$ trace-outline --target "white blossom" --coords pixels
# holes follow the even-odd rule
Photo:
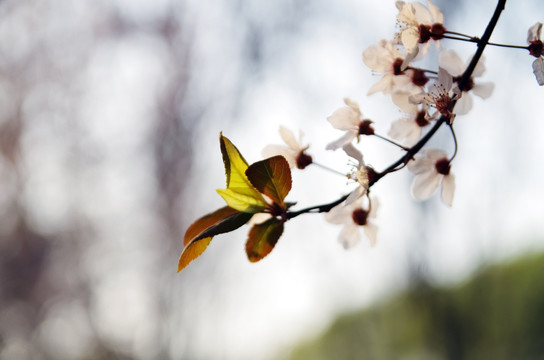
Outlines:
[[[346,106],[337,110],[330,116],[327,119],[334,128],[346,131],[344,135],[338,139],[330,143],[326,147],[327,150],[335,150],[344,146],[345,145],[350,143],[361,134],[369,135],[375,130],[370,126],[372,122],[367,119],[363,119],[363,117],[358,104],[345,97],[344,101]]]
[[[408,100],[412,93],[406,92],[400,92],[392,94],[392,100],[406,115],[393,122],[388,133],[390,137],[399,141],[406,146],[412,146],[418,141],[421,136],[423,127],[427,126],[430,123],[431,119],[428,113],[428,106],[425,102],[420,105],[414,104]]]
[[[410,84],[410,79],[405,72],[401,70],[405,54],[392,43],[383,39],[376,45],[372,45],[363,51],[363,61],[372,71],[384,75],[381,79],[371,87],[367,94],[370,95],[380,91],[386,94],[403,89]]]
[[[541,39],[542,23],[538,22],[528,30],[528,36],[527,41],[529,44],[528,50],[532,56],[536,57],[532,65],[533,71],[538,83],[540,86],[544,85],[544,46]]]
[[[452,112],[453,101],[458,99],[462,96],[458,86],[453,86],[453,77],[444,69],[439,67],[438,75],[438,79],[429,85],[429,91],[414,95],[409,97],[410,101],[416,104],[424,103],[433,107],[438,111],[432,116],[434,120],[439,114],[449,118],[451,123],[456,116]]]
[[[350,143],[343,147],[344,151],[357,162],[355,169],[352,173],[348,174],[348,179],[354,180],[358,183],[358,187],[353,191],[350,194],[346,200],[346,205],[348,205],[360,198],[367,193],[369,186],[369,178],[368,169],[364,161],[362,153]]]
[[[475,82],[474,78],[482,76],[485,71],[484,57],[482,56],[475,68],[463,91],[463,95],[457,102],[455,106],[455,113],[458,115],[463,115],[467,113],[471,110],[473,102],[470,92],[471,92],[483,99],[490,97],[494,89],[494,84],[490,82]],[[443,50],[439,56],[439,61],[440,67],[445,69],[457,81],[469,65],[471,58],[469,58],[465,63],[456,52],[452,50]]]
[[[377,236],[377,226],[370,221],[375,218],[379,203],[376,198],[372,198],[368,205],[371,209],[362,207],[362,198],[360,198],[346,207],[342,204],[335,207],[325,214],[325,219],[329,222],[333,224],[343,225],[339,235],[338,240],[346,250],[351,248],[360,241],[360,234],[359,230],[361,226],[372,247],[376,244]]]
[[[398,21],[404,25],[399,35],[400,41],[404,47],[407,54],[403,64],[403,69],[407,67],[409,62],[416,58],[421,51],[421,56],[424,56],[428,50],[429,40],[435,40],[439,48],[439,40],[443,35],[445,31],[443,24],[444,18],[442,13],[438,7],[433,4],[431,0],[427,0],[428,8],[418,2],[407,3],[403,1],[397,1],[396,5],[399,11],[397,17]]]
[[[448,207],[452,205],[455,189],[455,178],[450,169],[450,163],[446,153],[441,150],[435,149],[425,149],[425,155],[416,155],[414,160],[410,161],[407,166],[410,171],[416,175],[411,186],[411,193],[416,199],[425,200],[434,194],[440,185],[442,186],[441,195],[442,200]]]
[[[282,139],[287,146],[283,145],[267,145],[262,151],[262,156],[266,158],[278,155],[281,155],[288,161],[290,168],[296,167],[300,169],[303,169],[312,162],[311,156],[305,153],[309,146],[302,146],[302,139],[303,135],[302,131],[299,131],[299,140],[296,139],[292,131],[282,126],[280,126],[279,132]]]

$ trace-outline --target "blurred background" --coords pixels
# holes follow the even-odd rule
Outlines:
[[[321,215],[304,215],[289,223],[274,252],[257,264],[248,263],[244,250],[247,227],[216,238],[206,252],[179,275],[175,272],[185,229],[198,217],[224,205],[214,189],[225,187],[218,137],[220,131],[232,140],[250,163],[261,159],[260,151],[268,143],[279,143],[278,126],[303,130],[315,160],[346,173],[350,169],[344,154],[323,151],[326,144],[341,135],[325,119],[350,96],[383,135],[400,115],[388,97],[364,95],[378,79],[360,61],[363,49],[395,34],[396,9],[393,1],[350,0],[332,1],[142,0],[0,0],[0,309],[0,359],[150,359],[401,358],[513,358],[534,357],[544,349],[539,319],[544,313],[542,256],[544,241],[544,189],[542,101],[544,90],[536,85],[527,51],[490,48],[486,51],[487,72],[482,80],[496,83],[494,95],[484,102],[476,98],[472,112],[456,119],[459,149],[453,169],[458,181],[453,208],[442,205],[438,196],[420,204],[408,194],[412,176],[405,171],[382,179],[372,191],[380,199],[378,245],[372,249],[366,240],[348,252],[336,241],[340,228],[326,223]],[[330,201],[350,190],[345,179],[312,167],[293,173],[293,189],[288,199],[304,207]],[[525,46],[528,27],[544,19],[539,1],[509,1],[491,40]],[[481,36],[494,9],[495,1],[437,1],[448,29]],[[365,139],[361,145],[366,161],[380,170],[396,159],[400,152],[383,143]],[[445,40],[441,44],[467,58],[475,51],[472,44]],[[446,130],[432,142],[452,153],[451,138]]]

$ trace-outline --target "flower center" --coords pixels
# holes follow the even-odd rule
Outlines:
[[[411,79],[412,83],[417,86],[423,87],[429,80],[429,79],[425,74],[424,70],[414,69],[412,72]]]
[[[444,116],[449,118],[451,114],[450,110],[452,103],[452,99],[447,94],[443,94],[438,97],[434,99],[435,106],[438,111]]]
[[[471,76],[467,81],[465,85],[462,90],[463,92],[467,92],[473,89],[475,84],[474,83],[473,77]],[[459,83],[461,76],[458,76],[453,78],[453,81]]]
[[[401,66],[402,66],[404,60],[400,58],[396,58],[392,64],[393,74],[396,76],[404,74],[404,71],[401,70]]]
[[[368,172],[367,167],[363,165],[358,168],[355,175],[357,181],[360,185],[362,187],[365,189],[368,189],[369,183],[369,176]]]
[[[312,157],[304,152],[305,151],[300,151],[300,152],[296,158],[296,164],[297,168],[302,170],[303,169],[312,163]]]
[[[360,122],[359,127],[358,134],[361,135],[372,135],[374,134],[374,130],[372,126],[371,126],[373,122],[372,121],[367,119]]]
[[[352,218],[355,224],[362,226],[367,224],[368,212],[362,209],[363,208],[359,208],[355,210],[354,210],[352,214]]]
[[[429,25],[425,25],[421,24],[418,27],[419,39],[419,43],[424,43],[428,42],[431,38],[431,28]]]
[[[530,46],[529,44],[528,49],[531,55],[538,58],[539,57],[543,55],[544,55],[544,46],[541,40],[533,40],[535,41],[530,41]]]
[[[450,163],[448,159],[444,158],[443,158],[436,161],[435,166],[436,171],[440,174],[445,175],[443,176],[449,175],[450,169]]]
[[[438,40],[443,38],[446,31],[445,27],[441,24],[440,23],[436,23],[432,25],[430,31],[432,40]]]
[[[429,122],[427,118],[426,119],[427,112],[422,110],[418,112],[415,118],[415,121],[418,126],[423,127],[424,127],[429,124]]]

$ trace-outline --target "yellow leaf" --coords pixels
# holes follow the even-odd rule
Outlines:
[[[217,191],[224,199],[229,206],[239,211],[251,213],[261,212],[267,207],[267,203],[260,192],[254,187],[248,179],[245,173],[248,167],[247,162],[230,140],[221,134],[220,139],[221,150],[225,167],[226,177],[226,183],[227,189],[218,189]]]

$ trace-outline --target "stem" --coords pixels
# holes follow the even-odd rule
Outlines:
[[[453,31],[446,30],[445,33],[450,34],[456,35],[468,38],[475,38],[475,37],[461,33]]]
[[[506,3],[506,0],[498,0],[497,6],[489,23],[481,39],[477,40],[477,50],[470,63],[458,82],[459,87],[461,91],[467,86],[469,80],[472,75],[477,64],[480,59],[497,23]],[[411,148],[401,157],[383,171],[375,175],[369,182],[369,188],[390,172],[395,171],[398,166],[404,166],[412,159],[414,155],[420,151],[444,123],[449,123],[449,117],[441,116],[430,130]],[[286,213],[288,220],[304,213],[327,212],[335,206],[343,202],[350,195],[348,194],[330,203],[306,208],[295,212],[290,212]],[[452,106],[453,109],[458,100],[454,100]]]
[[[312,164],[317,166],[323,169],[339,175],[346,177],[346,174],[328,167],[319,163],[317,163],[314,161],[312,161]]]
[[[450,164],[455,157],[457,153],[458,145],[456,135],[452,124],[449,124],[449,126],[454,142],[454,153],[452,156],[449,160]]]
[[[477,38],[465,38],[454,36],[443,35],[442,39],[443,38],[457,40],[461,41],[477,43],[480,40]]]
[[[511,45],[505,44],[493,43],[489,42],[488,45],[497,46],[497,47],[514,48],[529,50],[529,46]]]
[[[373,135],[396,146],[402,149],[403,150],[407,151],[410,149],[406,147],[400,144],[399,144],[392,140],[384,137],[378,134],[374,133]]]

